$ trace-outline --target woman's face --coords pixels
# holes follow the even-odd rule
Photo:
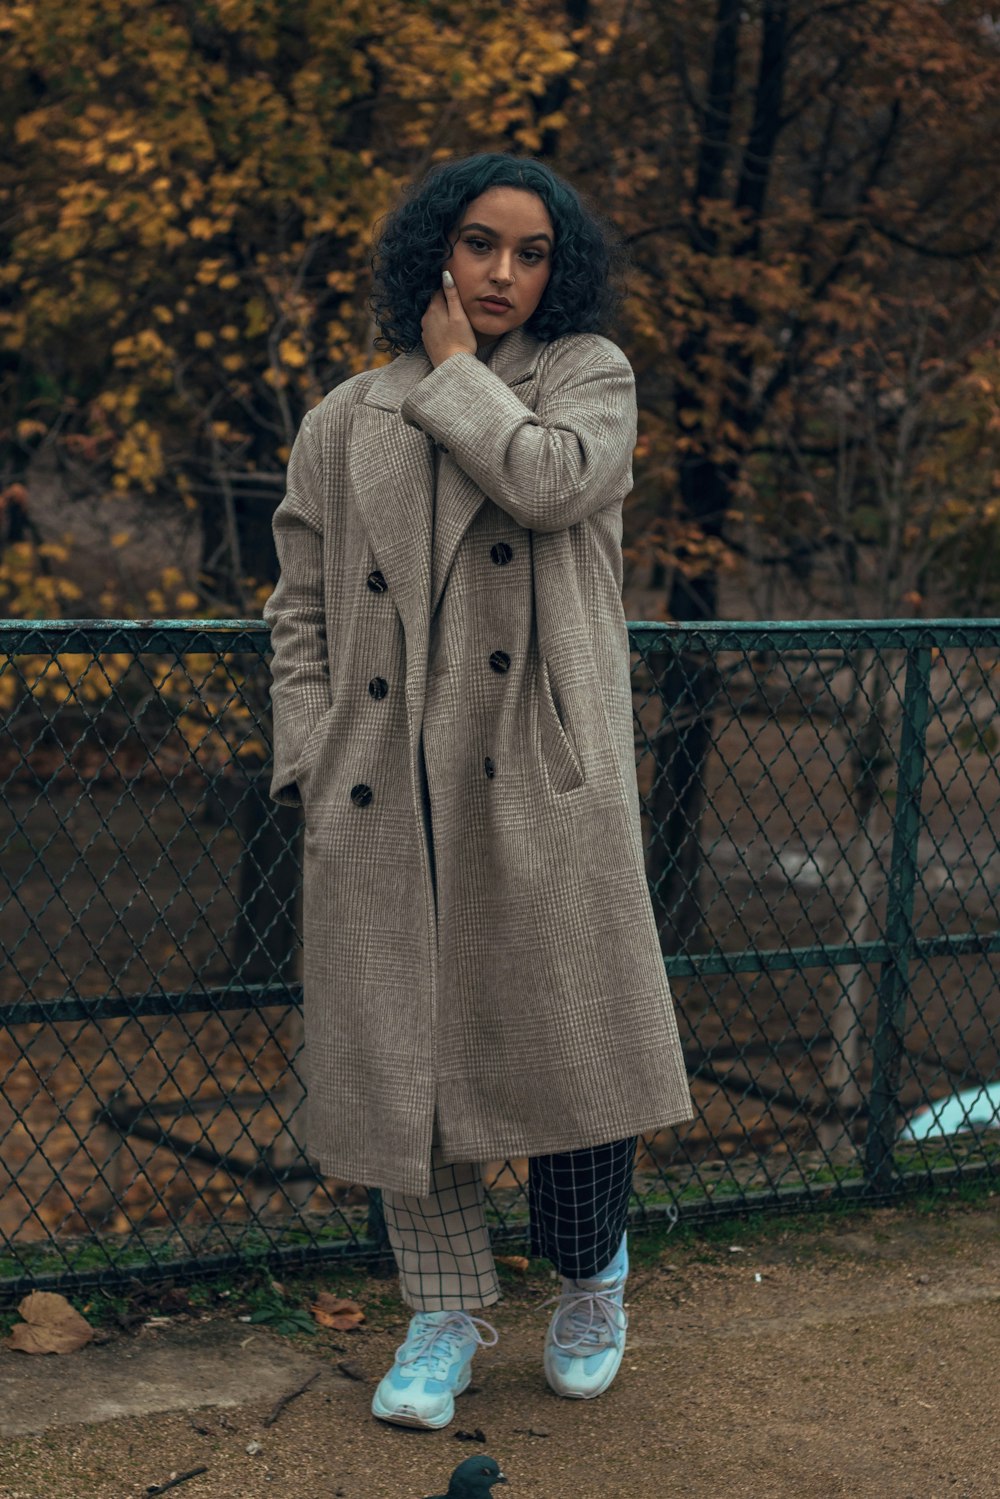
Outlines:
[[[455,248],[442,264],[451,271],[465,312],[475,332],[480,351],[489,348],[506,333],[526,322],[538,305],[550,277],[555,231],[544,203],[535,192],[502,185],[489,189],[467,204],[448,236]],[[511,306],[493,310],[481,300],[492,295],[506,299]]]

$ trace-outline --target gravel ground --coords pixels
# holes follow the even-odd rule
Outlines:
[[[458,1399],[454,1423],[438,1433],[394,1428],[371,1417],[371,1395],[405,1333],[409,1312],[398,1299],[396,1278],[361,1274],[282,1281],[287,1302],[302,1307],[321,1289],[359,1301],[367,1316],[357,1331],[282,1335],[262,1325],[237,1324],[278,1360],[293,1346],[319,1375],[266,1426],[273,1397],[224,1406],[200,1400],[196,1407],[57,1427],[0,1441],[1,1499],[133,1499],[199,1466],[206,1471],[172,1486],[170,1499],[415,1499],[443,1492],[455,1464],[479,1450],[497,1457],[510,1482],[493,1493],[577,1499],[683,1495],[687,1499],[996,1499],[1000,1488],[1000,1210],[996,1194],[973,1205],[947,1203],[932,1211],[913,1207],[720,1224],[707,1235],[630,1233],[629,1338],[624,1363],[612,1387],[595,1401],[568,1402],[549,1391],[540,1364],[549,1309],[538,1304],[558,1289],[546,1261],[531,1261],[524,1273],[503,1265],[504,1300],[481,1314],[501,1333],[497,1347],[476,1354],[472,1387]],[[150,1328],[151,1305],[132,1329],[110,1334],[123,1356],[154,1343],[184,1358],[184,1337],[202,1314],[195,1309]],[[51,1377],[53,1413],[60,1380],[87,1381],[89,1360],[108,1352],[108,1342],[71,1355],[34,1357],[32,1378]],[[221,1301],[209,1313],[219,1338],[232,1336],[240,1308]],[[0,1372],[29,1357],[0,1346]],[[361,1379],[341,1373],[340,1362],[351,1362]]]

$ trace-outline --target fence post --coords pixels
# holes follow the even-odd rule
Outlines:
[[[902,1027],[907,1004],[909,968],[913,937],[912,924],[929,705],[930,646],[922,645],[908,649],[904,689],[896,800],[887,901],[885,941],[890,951],[878,979],[869,1119],[864,1166],[866,1183],[879,1191],[891,1191],[895,1179],[894,1154],[899,1076],[903,1046]]]

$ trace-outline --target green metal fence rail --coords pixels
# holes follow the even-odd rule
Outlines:
[[[996,1180],[1000,1169],[1000,620],[630,624],[637,771],[649,884],[697,1110],[694,1120],[639,1140],[631,1226],[745,1211],[816,1207],[836,1199],[875,1202],[972,1179]],[[320,1177],[301,1145],[300,812],[270,802],[269,629],[260,620],[0,621],[0,953],[0,1301],[37,1289],[79,1289],[226,1271],[261,1259],[275,1268],[341,1263],[387,1255],[379,1192]],[[483,1165],[494,1243],[524,1244],[527,1232],[525,1162]]]

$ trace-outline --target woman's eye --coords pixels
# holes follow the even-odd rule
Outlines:
[[[488,242],[474,237],[470,237],[464,242],[471,246],[483,246],[488,249],[491,248]],[[534,250],[529,250],[521,253],[535,257],[530,263],[534,264],[543,258],[542,252]]]

